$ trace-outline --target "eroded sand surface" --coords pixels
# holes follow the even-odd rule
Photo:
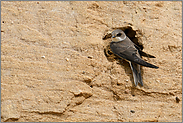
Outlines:
[[[182,2],[88,2],[55,2],[7,2],[5,1],[1,3],[1,121],[34,122],[84,121],[87,122],[97,121],[106,122],[138,122],[148,121],[170,122],[172,121],[177,122],[182,122]],[[109,61],[103,52],[109,40],[102,40],[106,30],[110,30],[113,28],[123,27],[128,25],[142,33],[139,38],[144,47],[144,51],[157,57],[153,59],[143,57],[143,59],[160,67],[157,69],[142,67],[142,74],[144,83],[143,87],[138,86],[135,88],[132,84],[133,80],[131,71],[128,63],[123,61],[120,65],[117,60]],[[176,102],[176,97],[180,99],[180,102]]]

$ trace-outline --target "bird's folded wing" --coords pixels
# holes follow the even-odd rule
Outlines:
[[[140,47],[135,44],[134,43],[135,48],[137,48],[139,52],[140,55],[146,57],[151,58],[155,58],[155,56],[149,54],[142,51]]]
[[[158,67],[149,63],[148,63],[140,58],[140,56],[137,49],[133,46],[135,45],[125,45],[122,43],[111,43],[110,45],[112,52],[120,57],[121,57],[129,61],[131,61],[140,65],[153,68],[158,68]]]

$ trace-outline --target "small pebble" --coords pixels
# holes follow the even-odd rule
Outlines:
[[[92,56],[88,56],[88,58],[92,59],[94,57]]]
[[[179,103],[180,101],[179,97],[176,97],[176,103]]]
[[[69,61],[68,57],[67,59],[66,57],[66,61]]]
[[[125,81],[128,82],[128,79]]]
[[[133,110],[129,111],[132,113],[135,113],[135,111]]]
[[[92,79],[90,77],[86,76],[84,79],[85,82],[87,83],[91,83]]]
[[[63,44],[68,45],[70,44],[67,42],[63,42]]]
[[[45,58],[45,56],[41,56],[41,58]]]
[[[169,92],[169,94],[174,96],[176,95],[172,92]]]
[[[130,90],[129,92],[129,89],[126,89],[125,92],[125,94],[129,94]]]

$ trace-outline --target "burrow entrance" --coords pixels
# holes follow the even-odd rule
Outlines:
[[[130,40],[138,46],[139,46],[142,51],[143,49],[144,48],[142,43],[140,42],[139,41],[140,37],[138,36],[142,36],[142,35],[141,31],[137,30],[133,30],[131,26],[126,26],[124,27],[113,28],[111,29],[113,30],[111,31],[106,32],[106,35],[105,33],[102,39],[105,40],[104,51],[105,56],[106,56],[109,61],[114,61],[115,59],[119,59],[119,57],[113,54],[110,48],[111,37],[111,33],[113,33],[111,32],[117,29],[119,29],[123,30]]]

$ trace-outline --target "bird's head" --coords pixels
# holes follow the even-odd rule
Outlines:
[[[126,39],[126,35],[122,30],[118,29],[116,31],[115,29],[112,33],[112,41],[117,42],[122,41]]]

